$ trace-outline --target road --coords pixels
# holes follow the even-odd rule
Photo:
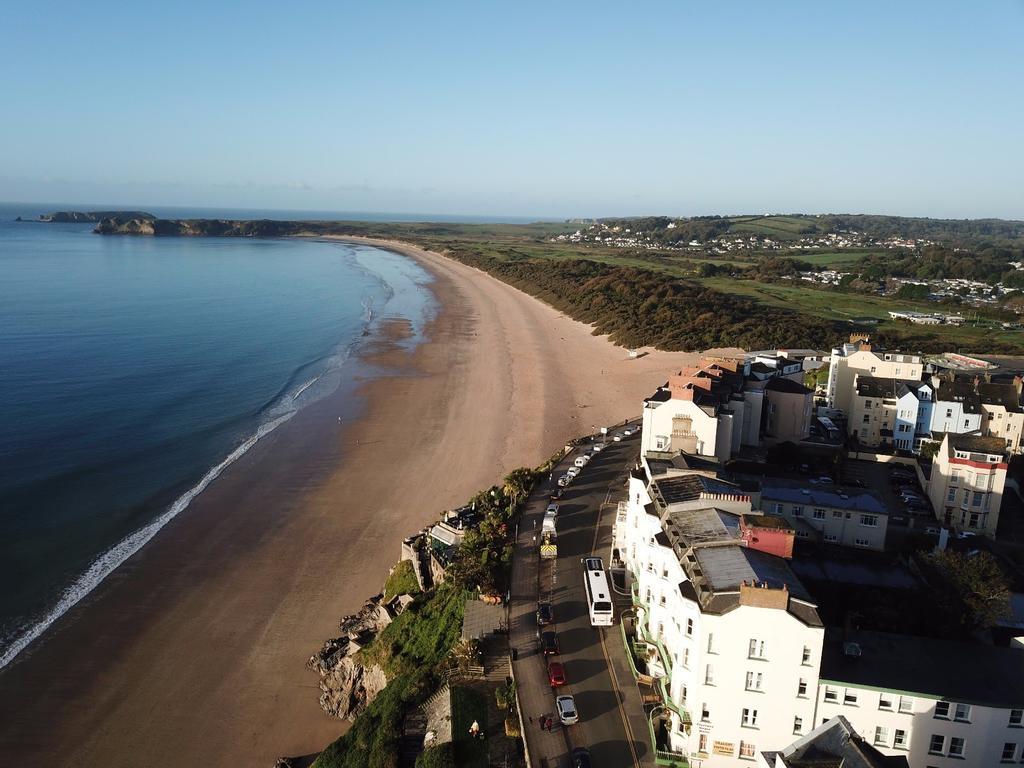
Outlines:
[[[591,750],[595,766],[621,767],[653,764],[636,685],[626,666],[618,625],[604,629],[591,626],[584,591],[581,558],[594,553],[608,561],[615,502],[624,497],[624,474],[637,458],[638,438],[634,436],[619,443],[609,442],[606,449],[594,457],[559,500],[558,533],[558,557],[551,570],[539,560],[537,536],[552,485],[543,482],[528,502],[521,521],[513,564],[510,612],[510,640],[518,655],[514,668],[526,730],[527,744],[534,768],[567,766],[569,750],[582,745]],[[558,691],[573,694],[581,720],[576,726],[556,727],[552,734],[541,730],[537,719],[543,714],[554,716],[554,696],[548,684],[545,662],[537,650],[535,611],[539,592],[554,605],[555,625],[568,684]],[[574,451],[553,472],[556,479],[580,452]]]

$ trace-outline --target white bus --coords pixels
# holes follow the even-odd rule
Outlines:
[[[584,583],[591,622],[592,626],[611,626],[613,622],[613,605],[609,582],[601,558],[584,558]]]

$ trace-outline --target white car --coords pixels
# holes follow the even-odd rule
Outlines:
[[[590,460],[588,456],[584,455],[580,455],[575,459],[574,463],[575,467],[579,468],[583,468]]]
[[[628,437],[635,433],[633,428],[627,428],[623,430],[622,434],[623,436]]]
[[[570,725],[578,723],[579,719],[574,700],[571,695],[563,695],[556,698],[556,707],[560,721],[564,725]]]
[[[575,466],[569,468],[566,472],[567,476],[574,479],[576,477],[580,474],[580,468]]]
[[[620,433],[616,433],[613,437],[612,439],[614,442],[618,442],[622,441],[623,437],[624,436]]]
[[[567,487],[571,483],[572,479],[568,474],[562,474],[558,479],[556,484],[560,487]]]
[[[601,443],[597,443],[593,446],[592,451],[593,449],[594,453],[598,453],[602,451],[604,449],[604,445]]]
[[[546,514],[550,514],[557,515],[559,510],[559,505],[556,503],[550,503],[546,509]]]

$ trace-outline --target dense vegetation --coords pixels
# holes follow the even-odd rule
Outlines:
[[[481,516],[480,525],[466,536],[446,570],[446,582],[415,601],[359,653],[364,665],[380,664],[389,682],[343,736],[326,748],[318,758],[314,768],[395,768],[405,713],[418,705],[441,684],[440,673],[446,668],[459,639],[465,599],[476,592],[502,591],[507,587],[512,550],[511,532],[515,516],[540,476],[549,472],[551,460],[537,469],[521,468],[510,473],[501,484],[476,494],[469,502]],[[423,759],[426,766],[458,765],[486,764],[486,751],[480,764],[481,741],[464,743],[461,732],[453,747],[430,750]],[[453,691],[454,727],[463,728],[460,716],[480,709],[476,693]],[[415,579],[396,568],[389,579],[387,591],[415,587]]]
[[[494,258],[482,255],[470,248],[457,247],[449,250],[449,255],[490,273],[584,322],[594,324],[596,332],[609,335],[615,342],[628,347],[651,346],[668,350],[696,350],[719,346],[738,346],[750,349],[772,347],[829,346],[841,331],[833,323],[782,309],[763,310],[750,300],[705,288],[691,281],[672,279],[651,270],[617,266],[579,259],[553,261],[526,257]]]

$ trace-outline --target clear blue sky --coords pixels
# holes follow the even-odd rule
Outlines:
[[[807,211],[877,212],[931,216],[1024,218],[1024,2],[668,2],[664,3],[342,2],[163,3],[37,2],[6,4],[0,31],[0,200],[552,216]]]

